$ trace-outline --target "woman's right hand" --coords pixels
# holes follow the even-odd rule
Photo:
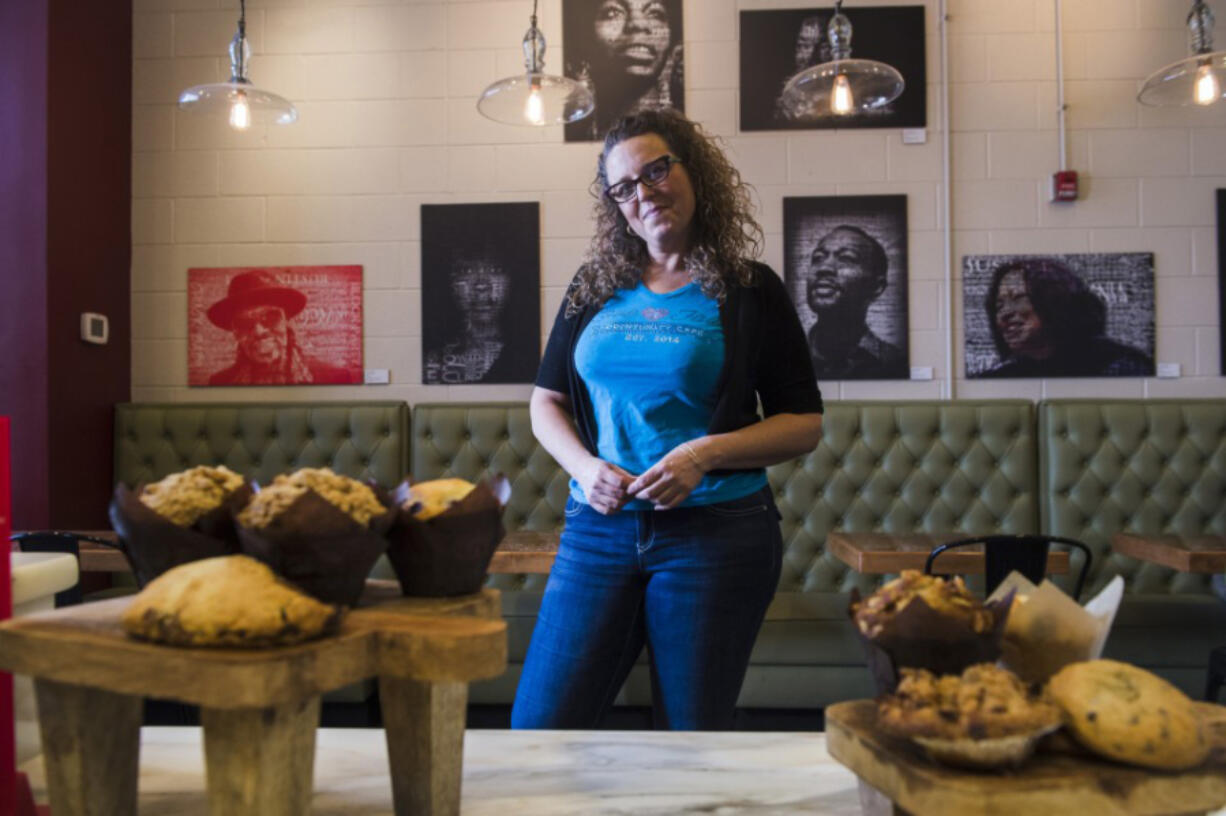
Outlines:
[[[625,488],[636,478],[623,469],[597,457],[591,457],[574,476],[583,491],[589,505],[600,513],[607,515],[618,512],[631,497]]]

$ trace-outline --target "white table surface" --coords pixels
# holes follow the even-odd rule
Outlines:
[[[779,816],[783,814],[860,814],[856,777],[826,754],[824,735],[808,733],[587,732],[470,730],[466,733],[462,809],[463,816],[557,816],[561,814],[648,816],[684,814]],[[383,731],[375,729],[322,729],[318,732],[312,815],[321,816],[393,813]],[[145,727],[141,733],[140,816],[207,816],[200,730],[196,727]],[[41,759],[34,759],[21,766],[30,776],[37,800],[46,803],[45,780]]]

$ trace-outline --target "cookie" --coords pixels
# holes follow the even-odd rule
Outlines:
[[[169,570],[151,582],[135,597],[122,616],[121,623],[127,633],[140,639],[176,646],[266,647],[298,643],[321,635],[338,624],[341,612],[338,608],[315,600],[283,582],[265,565],[249,557],[236,555],[198,560]]]
[[[1095,660],[1071,664],[1052,677],[1049,686],[1051,696],[1064,712],[1066,725],[1077,740],[1093,752],[1118,761],[1157,769],[1180,770],[1198,766],[1208,757],[1211,746],[1194,705],[1180,690],[1158,676],[1132,665],[1111,660]]]

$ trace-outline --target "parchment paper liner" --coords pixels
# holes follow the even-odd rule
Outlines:
[[[980,739],[963,738],[950,739],[915,736],[910,738],[925,749],[930,758],[942,764],[977,770],[993,770],[1018,767],[1033,754],[1041,739],[1062,727],[1060,723],[1055,723],[1027,733]]]
[[[394,519],[395,512],[387,496],[376,491],[376,496],[388,511],[371,519],[366,527],[309,488],[264,528],[257,529],[238,524],[238,534],[242,552],[265,563],[277,574],[320,601],[347,606],[356,606],[365,586],[365,581],[377,559],[387,548],[386,532]]]
[[[920,597],[916,597],[887,621],[879,634],[870,640],[855,622],[853,610],[860,599],[859,590],[853,588],[848,613],[852,625],[865,650],[867,661],[878,695],[894,693],[900,680],[898,669],[905,667],[924,668],[936,674],[961,674],[964,669],[976,663],[997,661],[1000,654],[1000,640],[1009,611],[1012,595],[983,604],[994,613],[992,629],[982,633],[974,632],[968,621],[937,612]]]
[[[1001,643],[1001,661],[1027,683],[1042,683],[1069,663],[1100,658],[1123,593],[1125,580],[1118,575],[1083,607],[1047,579],[1037,586],[1016,571],[1008,575],[993,594],[993,600],[1014,592],[1014,599]]]
[[[417,520],[402,506],[409,497],[409,482],[403,482],[392,494],[398,511],[389,536],[388,556],[405,596],[437,597],[470,594],[481,590],[491,558],[505,534],[502,522],[502,510],[510,496],[510,486],[505,477],[499,475],[476,485],[465,498],[435,517],[425,521]]]
[[[112,527],[120,539],[118,547],[124,554],[140,587],[172,568],[192,561],[240,552],[234,517],[251,499],[254,489],[246,483],[230,493],[217,508],[205,514],[188,528],[175,524],[141,502],[139,497],[142,484],[132,491],[121,483],[116,487],[108,512]]]

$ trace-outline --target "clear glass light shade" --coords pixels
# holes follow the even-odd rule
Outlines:
[[[182,92],[177,100],[180,110],[228,119],[230,126],[236,130],[244,130],[252,125],[291,124],[297,120],[299,114],[293,104],[284,98],[246,83],[227,82],[194,86]]]
[[[486,88],[477,102],[478,111],[489,119],[506,124],[537,126],[564,124],[576,121],[590,114],[594,108],[594,98],[586,86],[570,78],[540,73],[527,73],[497,81]]]
[[[1226,50],[1211,53],[1194,55],[1159,69],[1147,78],[1137,97],[1140,103],[1152,106],[1209,105],[1222,98],[1226,92]]]
[[[823,63],[800,72],[788,81],[782,95],[783,110],[791,119],[804,120],[855,114],[881,107],[898,98],[905,88],[905,81],[901,74],[890,65],[873,60],[859,59],[845,59]]]

